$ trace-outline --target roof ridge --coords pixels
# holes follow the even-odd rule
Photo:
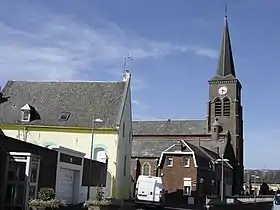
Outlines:
[[[89,81],[83,80],[75,80],[77,81],[71,80],[60,81],[56,80],[43,80],[39,81],[33,80],[9,80],[6,82],[14,82],[31,83],[126,83],[123,81],[93,81],[87,80]]]
[[[133,122],[176,122],[181,121],[185,122],[183,121],[205,121],[205,119],[173,119],[173,120],[171,119],[170,121],[168,120],[164,120],[158,119],[160,120],[133,120]]]

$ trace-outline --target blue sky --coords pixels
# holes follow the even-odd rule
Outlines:
[[[226,1],[222,0],[211,1],[207,0],[188,1],[184,0],[119,0],[115,1],[103,0],[83,0],[77,1],[71,0],[49,0],[45,1],[25,0],[2,0],[0,10],[0,60],[1,76],[0,83],[2,87],[8,79],[35,80],[121,80],[123,58],[131,53],[134,57],[133,61],[129,61],[128,66],[132,73],[133,111],[135,119],[204,119],[206,114],[206,103],[208,99],[208,80],[214,75],[217,65],[217,56],[220,45],[224,12]],[[228,3],[228,10],[229,22],[237,75],[243,85],[243,93],[245,144],[245,167],[250,168],[279,168],[280,131],[279,123],[280,111],[278,107],[279,99],[276,91],[280,89],[278,65],[280,41],[279,43],[280,31],[278,26],[280,2],[276,0],[235,0]]]

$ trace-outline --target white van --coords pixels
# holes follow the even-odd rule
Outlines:
[[[159,206],[163,208],[164,208],[165,200],[165,192],[161,177],[149,176],[140,175],[138,178],[136,185],[135,192],[135,203],[139,205],[146,206]]]
[[[273,201],[273,206],[272,210],[280,210],[280,194],[276,194]]]

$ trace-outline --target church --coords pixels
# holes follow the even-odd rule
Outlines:
[[[207,106],[207,112],[205,120],[177,120],[169,119],[165,121],[133,121],[133,138],[131,166],[130,171],[135,181],[140,174],[149,175],[162,176],[167,189],[173,192],[182,190],[183,194],[200,189],[208,188],[207,193],[219,193],[221,173],[213,175],[209,172],[218,170],[212,164],[216,165],[218,158],[227,161],[222,167],[228,168],[224,175],[224,179],[231,183],[227,191],[231,191],[233,195],[240,194],[243,189],[244,158],[243,119],[243,109],[241,101],[241,92],[242,86],[236,74],[233,57],[227,16],[225,16],[221,44],[216,72],[209,81],[209,96]],[[210,176],[213,176],[207,183],[203,184]],[[186,186],[187,180],[190,184]],[[168,167],[169,171],[163,168]],[[195,170],[190,169],[193,166]]]

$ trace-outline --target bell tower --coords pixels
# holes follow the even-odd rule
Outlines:
[[[224,23],[221,46],[218,61],[217,70],[215,75],[209,82],[209,100],[208,105],[207,126],[208,132],[211,132],[211,125],[218,119],[223,132],[228,132],[230,141],[231,153],[225,148],[224,156],[229,159],[231,164],[234,168],[234,180],[233,186],[235,186],[232,193],[240,193],[243,186],[243,173],[244,169],[243,164],[243,119],[241,99],[241,92],[242,86],[236,75],[231,45],[227,14],[224,19]]]

